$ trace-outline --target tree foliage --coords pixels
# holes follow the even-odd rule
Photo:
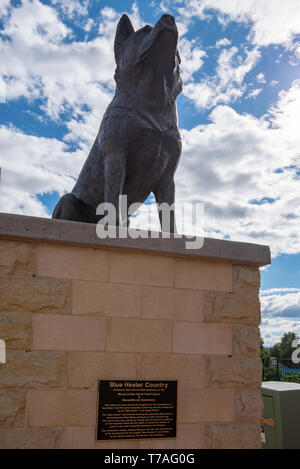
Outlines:
[[[292,344],[294,340],[298,339],[298,336],[293,332],[286,332],[282,337],[280,343],[275,344],[274,346],[270,348],[270,355],[271,357],[275,357],[277,358],[288,367],[289,367],[293,368],[294,364],[291,359],[294,348]]]
[[[284,381],[288,381],[300,383],[300,373],[292,370],[300,367],[294,364],[291,358],[294,350],[293,343],[299,337],[293,332],[287,332],[282,336],[280,341],[270,348],[265,348],[263,338],[260,339],[260,355],[262,360],[263,370],[263,381],[270,381],[277,380]],[[272,359],[276,358],[275,362],[274,364]]]

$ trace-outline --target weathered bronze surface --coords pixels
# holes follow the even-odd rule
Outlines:
[[[117,211],[116,225],[128,224],[127,212],[119,217],[119,194],[127,194],[128,206],[134,203],[142,204],[152,191],[158,204],[165,202],[172,206],[175,197],[174,174],[178,164],[181,152],[181,140],[177,125],[176,99],[182,88],[182,81],[180,75],[180,57],[177,49],[178,33],[175,20],[172,16],[164,14],[153,28],[148,25],[135,32],[128,16],[124,14],[118,23],[114,46],[115,59],[117,67],[115,72],[116,90],[115,95],[105,113],[97,136],[72,192],[63,196],[53,211],[53,218],[92,223],[96,223],[101,217],[96,215],[96,209],[99,204],[105,202],[112,203]],[[170,232],[175,230],[175,218],[171,217]]]

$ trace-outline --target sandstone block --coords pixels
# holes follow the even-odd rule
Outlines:
[[[243,282],[254,285],[260,286],[260,272],[258,267],[246,265],[234,265],[234,280],[237,281]]]
[[[219,422],[229,422],[233,420],[234,412],[234,391],[226,389],[212,389],[208,391],[207,389],[191,388],[181,387],[178,392],[178,397],[180,404],[178,407],[178,422],[181,423]]]
[[[118,283],[126,283],[140,285],[147,285],[172,287],[174,284],[174,277],[175,259],[168,256],[162,256],[151,254],[123,253],[111,251],[109,254],[109,275],[110,281]]]
[[[208,449],[261,449],[260,432],[260,428],[258,424],[250,422],[244,423],[240,422],[224,424],[207,424],[205,427],[205,447]]]
[[[157,380],[161,379],[168,380],[178,380],[178,385],[193,386],[204,386],[205,380],[205,359],[200,356],[189,356],[173,354],[142,354],[139,361],[139,379],[148,379]]]
[[[259,357],[255,358],[214,357],[213,357],[206,358],[206,378],[208,387],[227,388],[259,388],[261,384],[261,360]]]
[[[260,353],[260,338],[259,327],[254,326],[237,325],[233,327],[233,354],[238,356],[247,357],[258,357]]]
[[[31,427],[79,426],[84,426],[95,425],[96,421],[97,395],[96,390],[72,390],[66,389],[64,390],[47,390],[43,391],[37,390],[29,390],[27,397],[27,425]]]
[[[164,320],[153,320],[124,318],[109,318],[108,321],[106,350],[112,352],[160,352],[164,353],[171,352],[172,340],[172,325],[170,321]]]
[[[232,333],[231,326],[228,325],[218,324],[194,323],[190,322],[174,322],[173,345],[173,353],[200,354],[213,354],[217,355],[232,354]]]
[[[106,316],[137,317],[140,315],[141,290],[140,286],[131,285],[127,285],[98,282],[74,281],[73,284],[73,305],[72,312],[76,314],[97,314]]]
[[[104,351],[105,345],[106,319],[99,317],[86,317],[67,315],[36,314],[33,318],[33,350],[71,350]]]
[[[236,323],[245,324],[256,325],[260,324],[260,304],[258,296],[254,295],[248,296],[245,291],[244,294],[232,293],[218,293],[210,292],[205,295],[204,306],[204,315],[205,321],[210,322]]]
[[[32,276],[35,271],[35,245],[31,243],[9,240],[0,240],[0,275],[28,276]]]
[[[24,427],[25,409],[25,392],[21,390],[14,390],[0,389],[0,427]]]
[[[107,253],[104,249],[57,245],[39,244],[37,254],[37,275],[40,277],[51,277],[69,279],[75,279],[97,281],[104,281],[108,280],[108,274]]]
[[[68,352],[67,356],[69,385],[73,387],[97,387],[98,381],[100,379],[137,379],[137,357],[135,354],[125,353],[79,352]]]
[[[13,387],[29,387],[52,386],[61,386],[65,384],[65,354],[62,352],[54,352],[14,351],[8,350],[6,359],[7,363],[4,365],[0,365],[0,386]]]
[[[57,449],[61,448],[61,444],[63,429],[61,428],[40,428],[36,429],[30,428],[18,428],[16,429],[10,429],[0,430],[0,448],[3,449]]]
[[[246,421],[252,421],[259,422],[262,416],[263,408],[263,403],[260,389],[255,390],[249,389],[244,389],[242,390],[238,390],[235,392],[234,405],[235,416],[235,420]]]
[[[142,317],[149,318],[171,319],[187,321],[197,321],[201,322],[203,319],[203,307],[204,295],[202,291],[182,289],[168,288],[142,287]]]
[[[71,285],[69,281],[52,279],[30,278],[18,278],[0,277],[0,287],[1,291],[0,302],[0,309],[4,311],[13,311],[46,312],[50,313],[63,312],[69,312],[70,306],[70,291]]]
[[[205,290],[230,291],[232,290],[232,263],[212,262],[201,260],[196,260],[176,259],[175,286],[179,288],[183,288]]]
[[[5,341],[7,349],[13,348],[14,349],[29,349],[31,346],[31,313],[14,312],[10,311],[11,312],[0,312],[0,338]]]
[[[233,265],[233,291],[236,293],[244,294],[246,291],[248,295],[258,296],[259,292],[260,284],[260,272],[258,267],[249,266],[245,265]]]

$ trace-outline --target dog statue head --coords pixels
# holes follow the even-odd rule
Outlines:
[[[158,20],[154,27],[147,25],[135,32],[130,20],[125,13],[119,21],[117,28],[114,45],[114,49],[116,64],[115,80],[117,85],[116,93],[126,94],[132,99],[141,101],[151,106],[166,106],[171,101],[175,101],[178,95],[182,90],[182,80],[180,76],[180,57],[177,49],[178,37],[178,32],[175,20],[172,16],[165,14]]]

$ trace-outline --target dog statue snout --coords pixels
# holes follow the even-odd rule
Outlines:
[[[175,20],[174,17],[168,14],[164,14],[163,16],[162,14],[161,20],[167,24],[171,26],[173,26],[175,24]]]

